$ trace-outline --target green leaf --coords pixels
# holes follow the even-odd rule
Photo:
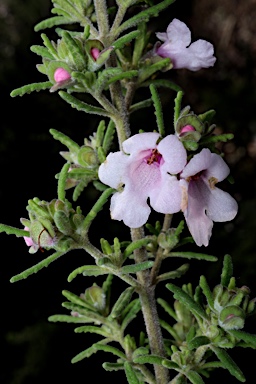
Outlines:
[[[158,304],[162,306],[162,307],[176,322],[178,321],[176,313],[173,309],[166,301],[161,298],[158,298],[157,301]]]
[[[134,362],[137,364],[153,364],[162,365],[163,357],[156,355],[142,355],[135,358],[134,357]]]
[[[101,335],[105,337],[107,337],[111,336],[107,331],[95,326],[89,325],[87,326],[83,326],[79,327],[74,330],[75,333],[93,333]]]
[[[204,260],[213,262],[218,260],[219,259],[215,256],[205,254],[201,253],[189,252],[179,252],[173,251],[175,252],[171,252],[165,257],[178,257],[190,259]]]
[[[73,38],[69,32],[65,31],[63,33],[63,39],[66,44],[68,50],[70,55],[72,56],[73,62],[73,63],[79,71],[81,71],[85,69],[86,63],[84,54],[80,47],[75,38]]]
[[[35,31],[37,32],[43,29],[50,28],[51,28],[54,26],[60,25],[63,24],[72,24],[73,22],[74,21],[69,18],[60,16],[56,16],[49,18],[38,23],[34,28]]]
[[[134,288],[132,287],[128,287],[119,297],[115,304],[114,305],[111,312],[109,316],[111,318],[116,318],[120,316],[123,311],[129,303],[133,294],[134,290]]]
[[[237,378],[240,382],[245,382],[246,380],[242,372],[230,356],[225,350],[213,345],[209,345],[212,350],[216,355],[223,365],[223,367],[227,369],[230,373],[232,375]]]
[[[137,249],[145,246],[149,243],[153,241],[152,240],[151,238],[142,238],[144,239],[140,239],[129,244],[125,250],[124,250],[123,254],[123,258],[125,259],[133,253],[135,249]]]
[[[233,273],[233,266],[232,259],[230,255],[226,254],[224,257],[223,263],[223,267],[221,275],[221,285],[228,287],[231,277],[232,279]]]
[[[89,357],[94,353],[98,351],[100,351],[109,352],[125,360],[126,358],[126,356],[118,349],[108,345],[101,344],[102,342],[101,343],[97,343],[92,345],[91,347],[80,353],[73,358],[71,362],[74,363],[76,363],[81,360],[87,357]]]
[[[143,108],[151,107],[152,103],[152,99],[146,99],[148,100],[144,100],[134,104],[129,108],[129,112],[130,114],[134,112]]]
[[[206,279],[205,276],[202,276],[201,275],[199,284],[207,300],[209,306],[213,311],[214,309],[214,302],[213,295],[208,284]]]
[[[66,290],[63,290],[62,292],[63,296],[65,296],[69,301],[73,303],[81,306],[87,309],[92,310],[94,311],[95,309],[94,307],[86,302],[78,296]]]
[[[231,134],[226,133],[228,134],[216,135],[210,136],[206,136],[200,140],[200,145],[204,146],[206,144],[220,142],[226,142],[233,139],[235,135]]]
[[[142,67],[139,71],[138,83],[142,83],[147,79],[157,72],[169,66],[170,64],[170,59],[168,58],[164,58],[166,59],[161,59],[158,61],[154,63],[144,67]]]
[[[103,368],[107,371],[114,371],[123,370],[124,368],[124,363],[116,363],[104,362],[102,365]]]
[[[67,136],[59,131],[58,131],[54,129],[50,129],[49,131],[53,137],[54,139],[59,141],[67,147],[71,152],[78,153],[80,146],[75,142]]]
[[[10,226],[3,224],[0,223],[0,233],[3,232],[4,232],[9,235],[10,234],[16,235],[16,237],[25,237],[23,236],[29,237],[30,235],[29,231],[24,230],[20,229]]]
[[[32,267],[26,270],[21,273],[14,276],[10,279],[10,282],[16,282],[20,280],[25,279],[32,274],[36,273],[45,267],[48,267],[49,264],[56,260],[67,252],[58,251],[56,252],[40,262]]]
[[[147,261],[140,263],[131,265],[127,265],[121,268],[120,271],[123,274],[137,273],[137,272],[145,270],[150,268],[154,265],[154,261]]]
[[[133,31],[123,36],[118,39],[112,44],[115,50],[116,49],[122,49],[125,45],[129,43],[134,39],[140,35],[140,31]]]
[[[167,288],[174,293],[174,298],[176,299],[186,306],[195,316],[199,316],[203,319],[207,320],[208,319],[206,314],[202,307],[194,301],[194,299],[190,296],[182,289],[178,287],[173,284],[170,283],[166,285]]]
[[[76,304],[74,304],[70,302],[63,302],[62,305],[65,308],[71,311],[77,312],[81,315],[91,320],[91,322],[97,322],[101,324],[104,324],[106,321],[106,319],[102,316],[96,312]]]
[[[174,123],[176,123],[180,115],[181,110],[181,106],[183,95],[184,93],[182,91],[178,91],[177,95],[175,99],[174,116]]]
[[[87,232],[93,220],[97,215],[99,211],[103,208],[103,205],[107,202],[109,197],[115,192],[115,189],[111,188],[108,188],[108,189],[104,191],[98,200],[94,205],[90,211],[85,218],[83,223],[82,228],[85,232]]]
[[[210,340],[205,336],[196,336],[189,342],[188,343],[188,349],[191,350],[199,348],[199,347],[210,343]]]
[[[154,17],[158,16],[159,12],[165,9],[166,8],[176,0],[165,0],[160,3],[145,10],[132,17],[119,26],[116,31],[116,35],[118,36],[125,30],[135,26],[143,22],[147,22],[150,18],[150,17]]]
[[[229,333],[236,338],[242,340],[252,348],[256,349],[256,335],[245,332],[241,330],[237,330],[233,329],[235,330],[228,330],[228,334]]]
[[[63,91],[59,91],[59,94],[61,98],[71,105],[72,108],[76,108],[78,111],[82,111],[86,113],[95,114],[102,116],[105,116],[110,117],[110,115],[108,112],[101,108],[90,105],[84,102],[79,100],[73,96]]]
[[[161,137],[164,137],[165,130],[164,125],[163,115],[161,102],[155,85],[151,83],[150,88],[152,99],[154,104],[156,119],[159,133]]]
[[[123,332],[132,320],[136,318],[137,314],[141,309],[140,299],[136,299],[131,302],[128,307],[129,309],[125,315],[122,322],[121,329]]]
[[[183,265],[176,269],[177,270],[172,271],[162,274],[157,277],[156,282],[159,283],[160,281],[164,281],[166,280],[178,278],[185,274],[187,272],[189,268],[189,264],[183,264]]]
[[[84,266],[77,268],[72,272],[70,274],[68,277],[68,281],[69,283],[78,275],[82,274],[85,276],[96,276],[103,275],[110,272],[108,270],[103,268],[104,267],[99,267],[96,265],[84,265]]]
[[[205,384],[201,376],[195,371],[189,370],[191,371],[185,372],[184,371],[184,375],[189,379],[192,384]]]
[[[43,90],[50,88],[52,85],[53,84],[49,81],[45,82],[42,82],[29,84],[16,89],[11,92],[11,97],[22,96],[25,94],[30,94],[31,92]]]
[[[163,359],[162,361],[162,365],[167,368],[170,369],[178,370],[179,367],[178,364],[168,359]]]
[[[65,193],[66,180],[68,176],[68,172],[70,167],[70,163],[65,163],[67,164],[64,164],[59,175],[58,182],[57,195],[58,193],[58,199],[63,201],[65,200],[66,192]]]
[[[48,321],[53,322],[58,322],[75,323],[82,323],[91,322],[91,319],[88,319],[84,317],[80,317],[65,315],[60,314],[58,315],[53,315],[48,318]]]
[[[164,87],[176,91],[174,92],[178,92],[182,91],[181,87],[169,80],[165,79],[157,79],[153,80],[151,79],[147,81],[146,80],[143,84],[139,85],[142,87],[147,87],[151,84],[153,84],[157,87]]]
[[[130,363],[127,362],[129,361],[125,361],[124,365],[126,377],[129,384],[140,384],[140,382],[136,374],[136,372]]]
[[[56,58],[56,54],[54,57],[53,54],[45,47],[43,47],[38,45],[34,45],[30,47],[30,50],[38,55],[48,59],[53,60]]]
[[[105,133],[104,139],[102,145],[104,152],[105,153],[107,154],[113,142],[115,130],[115,125],[113,121],[111,120],[110,120]]]

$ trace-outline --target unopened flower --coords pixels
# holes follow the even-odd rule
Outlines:
[[[118,220],[123,220],[126,225],[132,228],[136,228],[146,223],[151,210],[147,202],[149,197],[151,207],[156,211],[161,213],[170,214],[180,211],[181,201],[181,191],[178,180],[175,175],[183,170],[187,160],[186,151],[178,138],[174,135],[167,136],[158,143],[160,136],[158,133],[146,133],[136,134],[123,142],[123,151],[108,154],[106,161],[99,167],[99,177],[102,182],[113,188],[120,189],[112,196],[110,209],[112,218]],[[124,185],[123,190],[120,188]]]
[[[54,73],[54,80],[58,83],[66,81],[71,79],[71,76],[69,72],[63,68],[60,67],[59,69],[58,67]]]
[[[237,201],[228,194],[215,186],[219,181],[225,180],[229,173],[229,168],[221,156],[210,152],[210,150],[205,148],[200,153],[195,155],[188,163],[180,175],[181,179],[180,182],[183,193],[181,209],[182,209],[190,232],[198,246],[208,246],[209,241],[212,232],[213,222],[223,222],[232,220],[236,216],[238,209]]]
[[[23,237],[27,246],[31,248],[30,249],[29,252],[32,253],[36,253],[39,248],[39,245],[35,243],[34,242],[32,238],[30,237],[25,236]],[[29,231],[29,228],[25,226],[24,229],[24,230]]]
[[[195,129],[194,127],[190,125],[187,125],[183,127],[180,132],[179,136],[182,136],[180,137],[184,136],[185,133],[193,131],[192,132],[196,131],[195,130]]]
[[[166,58],[170,58],[173,64],[173,68],[177,69],[182,68],[186,68],[192,71],[196,71],[202,68],[212,67],[216,60],[214,53],[214,49],[212,44],[204,40],[200,39],[191,44],[191,33],[186,24],[177,19],[174,19],[167,28],[166,33],[156,33],[158,39],[165,42],[157,48],[156,53],[160,56]]]
[[[94,47],[91,49],[91,55],[95,61],[96,61],[100,54],[100,50],[98,48]]]

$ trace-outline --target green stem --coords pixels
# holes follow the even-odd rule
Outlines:
[[[155,295],[155,285],[152,285],[150,279],[150,273],[148,270],[137,272],[137,279],[141,286],[138,291],[141,303],[143,315],[145,323],[151,351],[150,353],[165,357],[163,339],[157,311]],[[162,366],[155,364],[154,367],[156,379],[156,384],[167,384],[169,380],[168,375],[168,370]],[[147,253],[145,248],[139,248],[134,251],[134,258],[136,263],[140,263],[147,260]],[[142,227],[137,229],[131,229],[131,236],[133,241],[140,240],[138,239],[144,238],[144,231]]]
[[[117,29],[120,25],[123,19],[127,9],[125,6],[119,6],[118,10],[115,17],[113,24],[110,31],[111,36],[115,36],[116,35],[115,33]]]
[[[109,27],[108,16],[106,1],[104,0],[94,0],[94,4],[96,15],[99,33],[99,39],[103,39],[103,42],[106,35],[107,36],[109,31]]]

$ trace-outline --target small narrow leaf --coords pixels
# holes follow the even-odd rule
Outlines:
[[[86,301],[82,299],[78,296],[74,294],[73,293],[66,290],[63,290],[62,292],[63,296],[65,296],[69,301],[73,303],[81,306],[87,309],[91,310],[95,310],[95,308],[91,305],[85,302]]]
[[[176,299],[186,306],[195,316],[199,316],[204,319],[207,320],[207,318],[206,314],[201,306],[195,302],[193,298],[186,293],[185,291],[178,287],[173,284],[170,283],[166,285],[167,288],[174,293],[174,298]]]
[[[125,250],[124,250],[123,254],[123,258],[125,259],[134,252],[134,250],[145,246],[150,242],[152,242],[152,239],[150,238],[142,238],[144,239],[140,239],[129,244]]]
[[[219,259],[215,256],[200,253],[190,252],[179,252],[173,251],[175,252],[171,252],[166,256],[169,257],[179,257],[189,259],[194,259],[201,260],[212,261],[213,262],[218,260]]]
[[[155,85],[151,83],[150,88],[152,99],[154,104],[156,119],[159,133],[161,137],[164,137],[165,130],[164,125],[163,115],[161,102]]]
[[[134,362],[138,364],[155,364],[162,365],[163,357],[155,355],[142,355],[134,358]]]
[[[22,96],[25,94],[28,94],[35,91],[45,90],[46,89],[51,88],[52,84],[50,81],[45,81],[47,82],[42,82],[29,84],[16,89],[11,92],[11,97]]]
[[[111,188],[107,188],[102,194],[98,200],[94,205],[90,211],[85,218],[82,226],[84,231],[88,231],[89,227],[91,224],[93,220],[97,215],[98,212],[102,209],[104,204],[108,201],[108,199],[115,191],[115,189]]]
[[[111,312],[109,316],[112,318],[115,318],[120,316],[122,312],[126,307],[129,303],[133,294],[134,290],[134,288],[132,287],[128,287],[120,296],[114,305]]]
[[[79,151],[80,147],[79,145],[67,136],[64,134],[54,129],[50,129],[49,131],[53,137],[54,139],[59,141],[63,144],[71,151],[75,152],[75,153]]]
[[[47,258],[43,260],[37,264],[30,268],[17,275],[13,276],[10,280],[10,282],[16,282],[20,280],[25,279],[32,274],[36,273],[45,267],[48,267],[49,264],[56,260],[60,257],[66,253],[67,252],[63,252],[57,251],[59,252],[56,252]]]
[[[184,375],[189,379],[192,384],[205,384],[201,376],[195,371],[189,370],[188,372],[184,372]]]
[[[133,31],[123,36],[116,40],[113,44],[114,49],[122,49],[125,45],[129,43],[134,39],[139,36],[140,32],[141,31]]]
[[[60,314],[58,315],[53,315],[48,318],[48,321],[53,322],[58,322],[75,323],[84,323],[91,322],[91,319],[88,319],[84,317],[80,317],[65,315]]]
[[[120,271],[123,274],[137,273],[137,272],[151,268],[154,264],[154,261],[147,261],[140,263],[131,265],[127,265],[121,268]]]
[[[220,361],[223,365],[230,373],[232,375],[237,378],[240,382],[245,382],[246,380],[242,372],[230,356],[225,350],[213,345],[210,345],[210,347],[219,359]]]
[[[188,349],[191,350],[196,349],[203,345],[209,344],[210,342],[210,340],[205,336],[196,336],[189,342],[188,343]]]
[[[233,329],[235,330],[229,330],[228,333],[229,333],[238,339],[242,340],[246,343],[251,347],[255,349],[256,349],[256,334],[251,334],[241,330],[237,330]]]
[[[128,363],[128,361],[127,360],[124,364],[125,372],[127,380],[129,384],[140,384],[140,382],[136,374],[136,372],[132,366],[132,365]]]
[[[181,109],[181,105],[183,94],[183,92],[182,91],[178,91],[177,95],[175,99],[174,116],[174,123],[176,123],[180,115]]]
[[[102,267],[101,267],[94,265],[84,265],[86,266],[82,266],[74,270],[68,277],[68,282],[71,282],[77,275],[82,274],[85,276],[97,276],[109,273],[110,272]]]
[[[58,199],[63,201],[65,200],[66,192],[65,193],[66,180],[68,176],[68,171],[70,167],[70,163],[65,163],[67,164],[64,164],[59,175],[58,182],[57,195],[58,193]]]
[[[34,28],[35,31],[37,32],[43,29],[50,28],[51,28],[54,26],[60,25],[63,24],[63,25],[68,24],[72,24],[73,22],[74,21],[69,18],[67,18],[60,16],[57,16],[49,18],[46,20],[44,20],[37,24]]]
[[[158,16],[159,12],[165,9],[166,8],[176,0],[165,0],[160,3],[145,10],[130,18],[122,24],[121,24],[119,28],[117,28],[116,34],[117,36],[121,34],[124,30],[128,29],[143,22],[147,22],[148,21],[150,17],[154,17]]]
[[[211,309],[214,309],[214,302],[213,295],[208,284],[206,279],[205,276],[202,276],[201,275],[199,284],[207,300],[208,304]]]
[[[136,319],[137,313],[141,310],[141,306],[140,301],[139,299],[135,299],[132,303],[132,305],[129,310],[126,314],[122,322],[121,328],[123,332],[126,328],[135,317]]]
[[[76,108],[78,111],[82,111],[86,113],[95,114],[102,116],[105,116],[110,117],[110,115],[108,112],[101,108],[90,105],[84,102],[79,100],[73,96],[63,91],[59,91],[59,94],[61,98],[71,105],[72,108]]]
[[[177,316],[175,312],[171,306],[164,300],[160,298],[158,298],[157,301],[158,304],[161,305],[164,310],[176,321],[178,321]]]
[[[99,342],[101,343],[96,343],[92,345],[92,346],[81,352],[77,355],[71,360],[71,363],[75,363],[82,360],[82,359],[90,357],[93,354],[97,352],[101,348],[97,348],[99,344],[102,345],[103,345],[104,342],[107,343],[111,340],[108,339],[104,339]]]
[[[173,271],[168,272],[160,275],[157,277],[156,282],[158,283],[161,281],[165,281],[165,280],[178,278],[185,274],[188,270],[189,268],[189,264],[183,264],[182,266]]]
[[[113,121],[111,120],[110,120],[105,133],[104,138],[102,145],[104,152],[105,153],[107,154],[112,144],[114,137],[115,129],[115,125]]]
[[[233,273],[233,268],[232,259],[230,255],[226,254],[224,257],[223,263],[223,267],[221,277],[221,284],[226,287],[228,287],[231,277],[232,279]]]
[[[3,232],[4,232],[9,235],[10,234],[16,235],[16,237],[22,237],[26,236],[29,237],[30,235],[30,233],[28,231],[20,229],[10,226],[3,224],[0,223],[0,233]]]
[[[122,363],[116,363],[104,362],[102,365],[103,368],[107,371],[114,371],[123,370],[124,368],[124,364]]]
[[[74,330],[75,333],[93,333],[101,335],[105,337],[109,337],[111,336],[107,331],[102,329],[102,328],[90,325],[86,326],[83,326],[79,327]]]

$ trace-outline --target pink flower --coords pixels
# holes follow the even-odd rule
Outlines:
[[[71,79],[71,76],[69,72],[63,68],[60,67],[59,69],[58,67],[54,73],[54,80],[58,83],[60,83]]]
[[[189,229],[195,241],[198,246],[208,246],[209,241],[212,232],[213,222],[223,222],[232,220],[236,216],[238,209],[237,202],[228,193],[223,191],[215,186],[217,182],[224,180],[229,175],[229,168],[222,158],[222,157],[205,148],[191,159],[182,172],[180,176],[181,178],[180,183],[183,191],[182,208]]]
[[[191,44],[191,33],[186,24],[175,18],[169,25],[166,33],[156,33],[157,37],[164,42],[156,51],[157,54],[165,58],[170,58],[173,64],[173,68],[177,69],[182,68],[186,68],[192,71],[196,71],[202,68],[207,68],[213,66],[216,60],[214,56],[214,49],[212,44],[204,40],[200,39]]]
[[[149,197],[151,207],[156,211],[161,213],[170,214],[180,211],[181,201],[181,191],[178,180],[174,175],[182,171],[186,163],[186,151],[178,138],[174,135],[167,136],[158,143],[160,136],[158,133],[141,133],[133,136],[123,142],[123,151],[108,154],[106,161],[99,167],[99,177],[101,181],[111,187],[120,190],[112,196],[110,209],[112,219],[121,220],[128,226],[132,228],[136,228],[141,226],[146,223],[151,210],[147,202]]]
[[[95,61],[96,61],[100,54],[100,50],[97,48],[95,47],[91,49],[91,55]]]

